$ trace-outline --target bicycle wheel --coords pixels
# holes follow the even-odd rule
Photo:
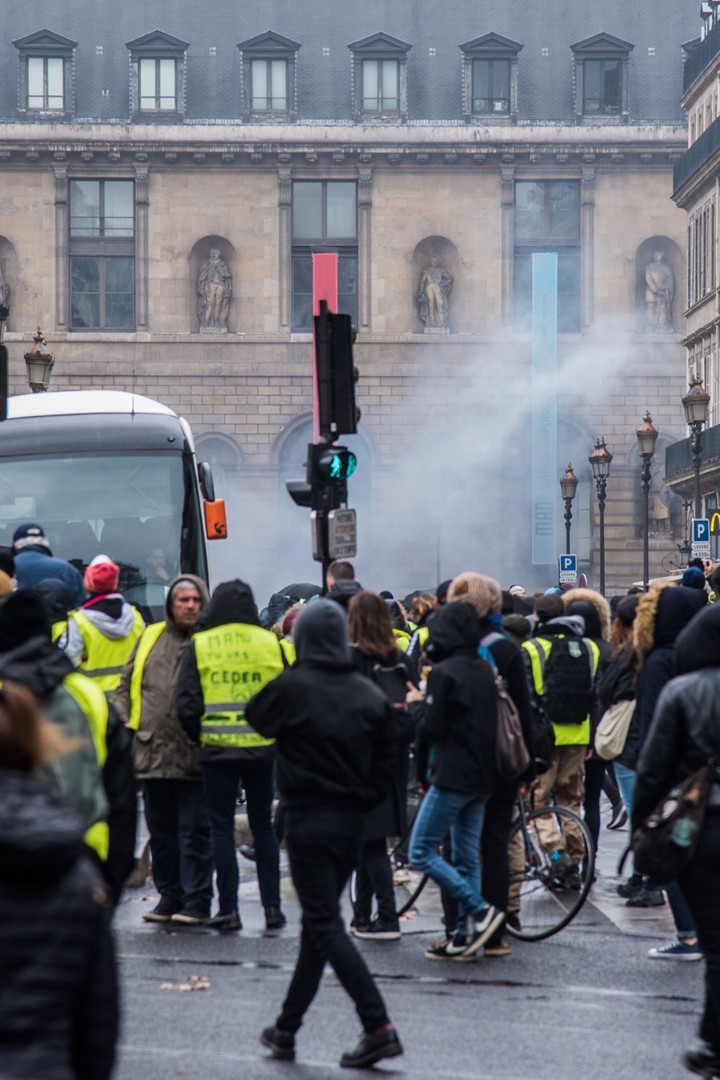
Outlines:
[[[594,877],[595,853],[593,841],[585,822],[569,808],[554,805],[533,810],[514,824],[509,837],[510,867],[509,912],[518,912],[520,928],[507,925],[508,934],[523,940],[538,941],[557,933],[573,919],[585,901]],[[573,858],[564,851],[569,836]],[[513,844],[517,854],[517,868],[513,868]],[[519,862],[522,849],[522,870]]]

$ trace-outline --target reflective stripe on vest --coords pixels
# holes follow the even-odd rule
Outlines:
[[[62,620],[53,624],[51,630],[51,639],[53,643],[58,643],[59,639],[67,632],[67,620]]]
[[[549,638],[537,637],[521,643],[521,647],[527,651],[530,657],[534,692],[538,698],[542,698],[544,691],[544,683],[543,678],[544,666],[555,639],[562,638],[568,635],[560,634]],[[556,747],[589,745],[591,723],[589,713],[584,722],[578,725],[568,724],[553,724]],[[583,638],[590,648],[592,657],[592,678],[596,675],[600,657],[598,645],[590,639]]]
[[[82,611],[78,609],[70,617],[78,626],[84,642],[87,658],[81,662],[80,669],[87,677],[92,679],[106,694],[110,694],[118,687],[123,669],[133,650],[135,643],[142,633],[145,625],[140,613],[135,609],[133,627],[127,636],[117,639],[107,638],[87,617]]]
[[[63,678],[63,685],[85,715],[88,721],[99,766],[102,771],[107,757],[107,739],[108,705],[103,691],[85,676],[78,672],[72,672]],[[106,821],[97,821],[84,833],[84,840],[97,854],[103,862],[107,859],[109,847],[109,827]]]
[[[142,706],[142,681],[145,662],[151,650],[166,627],[166,622],[162,621],[147,626],[141,635],[134,659],[130,687],[130,712],[128,726],[137,731],[140,725]]]
[[[264,738],[245,721],[244,711],[248,700],[285,669],[277,637],[272,632],[248,624],[230,623],[197,633],[193,638],[198,673],[203,694],[204,712],[201,721],[200,743],[205,746],[246,748],[272,745],[275,740]]]

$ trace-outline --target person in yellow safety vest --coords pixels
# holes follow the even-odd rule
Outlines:
[[[261,899],[268,929],[276,929],[286,924],[280,903],[279,848],[271,817],[273,794],[274,740],[259,735],[245,719],[245,706],[255,693],[282,672],[287,665],[276,635],[261,627],[252,591],[246,583],[236,580],[218,585],[203,616],[204,628],[195,634],[184,658],[176,694],[177,715],[188,736],[201,746],[201,760],[219,899],[219,912],[206,925],[224,932],[242,928],[238,908],[239,876],[234,837],[234,818],[238,787],[241,781],[246,795],[249,825],[253,835]]]
[[[118,591],[119,567],[106,555],[99,555],[89,563],[84,576],[84,585],[90,597],[80,608],[69,613],[66,632],[57,642],[75,666],[80,668],[110,699],[118,686],[123,669],[145,625],[141,615]]]
[[[555,736],[555,745],[549,769],[538,778],[535,790],[535,807],[550,805],[553,788],[557,803],[579,814],[584,800],[585,759],[589,751],[591,735],[591,711],[594,699],[593,688],[600,657],[598,643],[584,636],[585,620],[579,615],[566,615],[562,597],[557,594],[540,596],[535,603],[535,613],[538,623],[535,636],[522,643],[521,647],[533,703],[551,720]],[[565,835],[559,835],[552,817],[538,822],[538,832],[545,849],[557,855],[558,870],[572,886],[577,878],[579,865],[586,852],[580,830],[570,825],[565,826]],[[578,722],[554,722],[550,710],[550,672],[552,665],[553,701],[558,700],[561,707],[582,716]],[[554,664],[548,659],[556,642],[565,642],[574,661],[571,672]],[[554,686],[566,679],[566,688]]]
[[[397,645],[403,653],[407,653],[411,640],[412,636],[409,629],[409,625],[405,609],[399,601],[393,598],[386,598],[386,602],[389,610],[392,624],[392,633],[396,640]]]
[[[197,620],[210,595],[203,579],[187,574],[170,581],[165,604],[165,620],[146,626],[126,667],[112,702],[135,733],[133,748],[135,775],[141,784],[152,859],[153,882],[160,896],[158,904],[142,913],[143,920],[154,923],[202,924],[209,917],[212,897],[212,863],[209,831],[198,748],[188,739],[178,720],[174,706],[175,692],[183,658],[190,645]]]
[[[414,598],[408,622],[414,624],[415,628],[409,646],[406,651],[408,656],[412,658],[416,665],[420,667],[420,659],[424,651],[429,634],[429,629],[426,623],[428,618],[438,606],[437,598],[432,593],[421,593]]]
[[[85,832],[85,841],[98,859],[115,902],[119,899],[122,887],[134,864],[136,802],[129,733],[102,692],[92,681],[74,669],[69,659],[51,640],[51,625],[46,609],[33,590],[21,589],[0,603],[0,679],[8,678],[27,686],[36,696],[43,712],[69,738],[78,740],[73,750],[48,767],[50,774],[82,822]]]

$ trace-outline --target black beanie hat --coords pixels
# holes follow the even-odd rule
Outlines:
[[[51,640],[51,623],[43,602],[35,592],[29,589],[20,589],[6,598],[0,605],[0,653],[5,653],[25,643],[32,638],[39,636]]]

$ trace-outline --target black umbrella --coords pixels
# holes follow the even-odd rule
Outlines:
[[[323,587],[305,582],[307,583],[296,583],[288,585],[277,591],[291,597],[295,600],[306,600],[321,593]]]

